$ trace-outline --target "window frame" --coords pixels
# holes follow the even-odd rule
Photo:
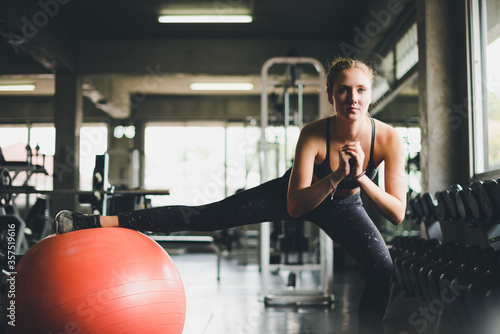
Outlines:
[[[487,126],[488,124],[488,93],[486,81],[487,79],[486,56],[487,38],[486,23],[481,19],[482,13],[486,13],[486,0],[467,0],[467,43],[468,71],[469,116],[469,148],[472,153],[470,161],[470,179],[475,180],[500,177],[500,164],[491,165],[488,157],[489,147],[489,143]]]

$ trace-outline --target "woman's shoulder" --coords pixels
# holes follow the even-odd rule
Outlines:
[[[397,130],[392,126],[391,125],[377,119],[373,118],[372,118],[375,124],[375,126],[377,137],[381,137],[386,138],[391,138],[394,136],[400,136]]]
[[[400,133],[391,125],[377,119],[373,119],[375,123],[376,135],[376,146],[387,149],[388,151],[392,151],[402,145],[403,139]]]
[[[317,131],[321,129],[325,132],[327,128],[327,123],[331,116],[330,117],[326,117],[315,120],[308,123],[303,127],[302,131],[308,132],[312,132],[316,133]]]
[[[327,118],[323,118],[315,120],[304,125],[301,130],[300,139],[302,143],[317,144],[322,145],[326,140],[327,123],[328,117]]]

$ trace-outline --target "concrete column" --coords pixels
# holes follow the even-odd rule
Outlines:
[[[83,117],[82,108],[83,103],[81,91],[81,79],[76,73],[56,73],[55,86],[54,109],[54,120],[56,132],[56,147],[54,161],[54,173],[53,186],[55,191],[63,189],[78,190],[79,186],[79,139],[80,129]],[[77,195],[59,195],[55,194],[52,198],[52,208],[54,214],[63,209],[75,210],[77,207]]]
[[[458,74],[457,53],[459,53],[455,41],[458,29],[456,23],[458,1],[452,0],[437,1],[433,0],[422,0],[417,2],[418,40],[419,54],[418,76],[420,125],[422,133],[421,165],[423,190],[433,194],[437,191],[447,189],[450,185],[461,181],[461,156],[467,148],[458,149],[457,145],[462,131],[467,131],[467,124],[466,119],[457,119],[458,86]]]
[[[420,127],[422,132],[421,150],[422,190],[434,196],[436,192],[448,189],[453,184],[459,184],[465,187],[469,187],[469,161],[470,157],[468,141],[468,104],[466,84],[467,68],[465,42],[460,42],[466,38],[465,6],[463,1],[449,0],[422,0],[417,2],[417,15],[419,56],[418,75]],[[480,232],[472,229],[468,229],[455,222],[440,222],[445,241],[453,240],[474,243],[481,239]]]

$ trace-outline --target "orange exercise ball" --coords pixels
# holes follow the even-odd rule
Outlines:
[[[6,297],[4,309],[7,333],[23,333],[81,334],[140,333],[182,334],[184,325],[186,308],[185,293],[181,278],[173,261],[163,248],[145,235],[133,230],[121,228],[97,228],[77,231],[42,239],[28,250],[17,265],[12,299]]]

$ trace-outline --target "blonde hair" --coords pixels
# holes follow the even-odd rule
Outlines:
[[[333,94],[333,88],[335,80],[338,74],[343,71],[351,68],[355,68],[360,69],[367,75],[370,80],[370,82],[373,86],[375,76],[375,72],[373,68],[364,62],[360,60],[341,56],[339,56],[332,60],[329,66],[326,79],[326,90],[329,97]]]

